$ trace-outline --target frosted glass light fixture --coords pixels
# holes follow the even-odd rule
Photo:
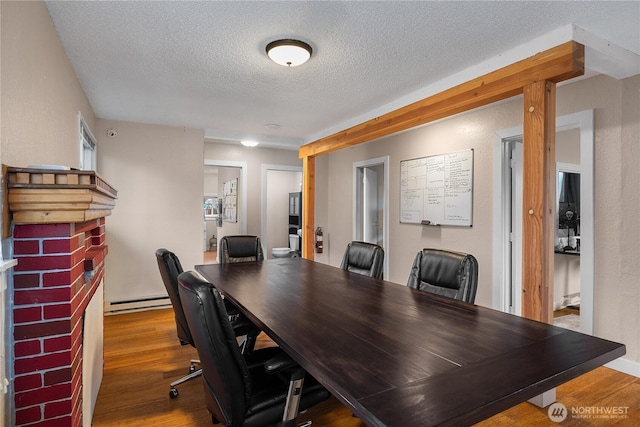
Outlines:
[[[258,145],[258,141],[252,140],[241,140],[241,144],[244,146],[249,147],[254,147]]]
[[[310,45],[302,41],[290,39],[283,39],[281,40],[273,41],[266,46],[266,52],[270,59],[271,59],[278,64],[289,67],[296,66],[303,64],[311,57],[312,49]]]

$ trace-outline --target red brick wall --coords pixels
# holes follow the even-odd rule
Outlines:
[[[104,218],[76,224],[16,225],[13,232],[14,257],[19,261],[14,270],[14,309],[13,313],[14,363],[14,389],[17,426],[82,427],[82,354],[83,314],[103,275],[106,252]]]

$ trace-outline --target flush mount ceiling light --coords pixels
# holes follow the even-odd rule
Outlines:
[[[259,144],[257,141],[253,140],[242,140],[241,143],[243,146],[250,147],[254,147],[258,145]]]
[[[281,40],[273,41],[266,46],[266,52],[270,59],[281,65],[290,67],[300,65],[306,62],[311,57],[312,49],[310,45],[302,41],[290,39],[283,39]]]

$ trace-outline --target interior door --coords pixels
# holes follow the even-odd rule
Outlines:
[[[389,209],[389,156],[355,162],[353,168],[353,229],[352,240],[364,241],[380,245],[385,250],[384,267],[384,276],[388,277],[389,264],[388,247],[387,247],[389,223],[388,213]]]

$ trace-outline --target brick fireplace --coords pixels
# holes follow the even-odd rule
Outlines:
[[[85,333],[102,335],[101,285],[104,273],[104,263],[108,250],[105,241],[105,217],[114,208],[116,192],[93,172],[73,171],[58,171],[8,168],[9,206],[13,220],[12,236],[14,257],[17,261],[13,274],[13,348],[14,354],[13,385],[16,426],[77,427],[90,424],[90,414],[83,414],[88,390],[82,389],[87,379],[96,376],[94,372],[83,372],[96,367],[83,368]],[[87,309],[94,297],[99,301],[100,322],[89,325]],[[98,366],[98,375],[100,379],[102,366]]]

